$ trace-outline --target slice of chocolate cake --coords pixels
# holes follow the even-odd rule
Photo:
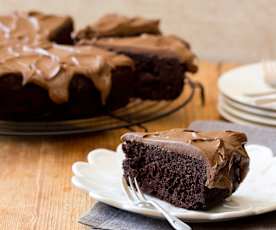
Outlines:
[[[136,177],[141,190],[146,193],[166,201],[178,207],[189,209],[208,209],[221,202],[235,191],[246,176],[249,166],[249,158],[245,150],[244,145],[247,141],[246,135],[242,133],[231,131],[203,132],[181,129],[175,129],[167,131],[151,133],[128,133],[122,136],[122,147],[125,154],[125,159],[123,163],[124,177]]]
[[[194,62],[195,56],[192,52],[187,42],[175,36],[162,36],[159,29],[159,21],[140,18],[133,18],[117,15],[106,15],[93,24],[79,31],[74,40],[80,45],[93,45],[123,54],[128,56],[134,60],[135,64],[134,92],[134,96],[142,99],[161,100],[171,100],[177,98],[182,92],[184,84],[184,79],[187,72],[195,73],[197,68]]]
[[[76,41],[81,41],[86,40],[89,42],[91,39],[107,37],[127,37],[140,35],[144,33],[153,34],[160,34],[159,25],[159,20],[151,19],[147,19],[139,17],[127,17],[122,15],[114,14],[107,14],[101,18],[96,22],[91,24],[80,30],[76,33],[74,37]]]
[[[162,100],[162,99],[169,100],[177,98],[182,92],[184,83],[185,73],[190,72],[196,72],[197,68],[194,62],[195,55],[191,51],[189,46],[186,42],[175,36],[149,35],[144,34],[140,36],[127,38],[109,38],[96,40],[93,45],[103,48],[122,54],[127,55],[135,61],[135,71],[136,73],[134,83],[134,88],[135,96],[143,99]]]
[[[20,120],[53,119],[80,118],[102,113],[106,109],[113,109],[127,104],[132,94],[132,89],[130,86],[133,66],[133,62],[128,57],[110,52],[102,49],[89,46],[76,47],[70,46],[58,45],[51,43],[44,43],[39,46],[11,45],[0,49],[0,118],[5,119]]]
[[[22,44],[38,44],[45,41],[51,41],[62,44],[72,44],[71,34],[73,30],[73,21],[71,17],[67,16],[60,16],[49,14],[44,14],[40,12],[34,11],[28,12],[16,12],[10,15],[0,16],[0,47],[6,46],[6,45],[11,43]]]

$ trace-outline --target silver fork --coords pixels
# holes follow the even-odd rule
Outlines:
[[[125,178],[123,176],[122,181],[123,188],[130,202],[137,206],[142,205],[149,205],[155,208],[161,213],[163,214],[173,228],[177,230],[193,230],[190,226],[183,222],[179,219],[177,217],[173,216],[157,203],[155,201],[147,199],[141,191],[139,186],[138,185],[136,178],[132,179],[133,178],[129,177],[128,178],[129,187],[128,185]]]

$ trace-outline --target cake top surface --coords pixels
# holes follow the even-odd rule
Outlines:
[[[23,84],[30,82],[34,83],[48,90],[49,95],[52,100],[57,103],[62,103],[68,101],[69,93],[69,85],[72,78],[77,74],[83,75],[91,79],[101,94],[102,100],[104,104],[111,89],[111,70],[118,66],[128,66],[132,68],[133,65],[132,60],[123,55],[118,55],[112,52],[106,51],[102,49],[90,46],[81,46],[77,47],[53,44],[49,42],[45,42],[39,46],[24,45],[20,44],[16,45],[12,45],[0,48],[0,76],[2,77],[9,74],[18,74],[22,77]]]
[[[247,138],[245,134],[240,132],[232,131],[198,131],[183,129],[170,129],[172,130],[158,132],[146,133],[142,133],[138,132],[128,133],[122,136],[122,140],[126,140],[130,139],[144,141],[148,141],[164,143],[176,144],[191,145],[195,146],[204,152],[205,152],[207,157],[214,163],[215,163],[213,158],[217,151],[221,146],[222,144],[229,148],[234,148],[241,147],[247,142]],[[246,150],[241,152],[242,155],[247,156]]]
[[[208,178],[206,184],[209,187],[229,188],[229,190],[235,190],[236,186],[233,182],[229,171],[233,162],[234,157],[239,156],[240,162],[239,162],[241,173],[241,180],[243,180],[246,175],[248,170],[249,158],[244,146],[247,141],[247,137],[244,133],[233,131],[197,131],[182,129],[174,129],[166,131],[149,133],[127,133],[121,137],[123,141],[134,141],[152,144],[156,144],[179,154],[186,154],[194,157],[198,159],[205,159],[209,166],[208,169]]]
[[[76,40],[87,39],[91,39],[95,37],[99,38],[100,37],[119,37],[139,35],[143,33],[160,34],[159,25],[159,20],[151,19],[147,19],[140,17],[129,17],[121,15],[115,14],[107,14],[94,23],[90,25],[79,31],[76,35]]]
[[[137,52],[154,54],[163,57],[169,57],[176,58],[182,63],[188,63],[192,64],[194,60],[195,56],[191,50],[189,45],[183,40],[175,36],[171,35],[154,35],[144,34],[139,36],[124,38],[105,38],[95,41],[95,45],[102,47],[110,48],[116,51],[117,50]]]
[[[38,43],[45,40],[51,40],[53,33],[56,33],[59,28],[67,22],[73,20],[68,16],[58,16],[50,14],[44,14],[40,12],[31,11],[29,12],[15,12],[11,14],[3,16],[0,16],[0,47],[12,43],[16,43],[20,42],[22,44]]]

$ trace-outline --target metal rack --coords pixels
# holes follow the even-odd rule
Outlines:
[[[197,90],[199,90],[202,105],[204,105],[205,100],[204,93],[204,89],[202,85],[187,78],[183,93],[175,101],[159,101],[141,100],[137,99],[130,102],[127,106],[112,112],[106,112],[105,115],[84,119],[60,121],[42,122],[26,122],[4,121],[0,121],[0,135],[36,136],[39,135],[59,135],[83,133],[104,131],[121,128],[126,128],[133,131],[135,127],[144,131],[148,131],[145,125],[145,123],[165,117],[178,111],[187,105],[193,98]]]

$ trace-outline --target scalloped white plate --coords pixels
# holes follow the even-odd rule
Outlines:
[[[276,209],[276,159],[273,155],[271,150],[265,146],[255,145],[249,145],[246,147],[251,159],[249,174],[236,192],[221,205],[213,209],[206,211],[192,211],[175,207],[166,202],[160,200],[149,196],[148,197],[157,201],[172,214],[188,222],[205,222],[222,221],[269,212]],[[164,218],[155,210],[150,208],[133,206],[128,200],[121,187],[122,169],[121,167],[123,158],[123,153],[119,145],[116,152],[105,149],[96,149],[89,153],[88,158],[88,162],[77,162],[73,164],[72,168],[74,175],[71,182],[78,188],[88,192],[91,197],[97,200],[117,208],[147,216]]]

